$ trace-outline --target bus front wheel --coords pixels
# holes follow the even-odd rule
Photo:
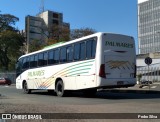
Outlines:
[[[64,85],[62,80],[59,80],[56,84],[56,86],[55,90],[56,88],[56,93],[58,97],[63,97],[64,95]]]
[[[29,90],[28,87],[27,82],[24,82],[23,85],[23,92],[26,94],[30,94],[31,92],[30,88]]]

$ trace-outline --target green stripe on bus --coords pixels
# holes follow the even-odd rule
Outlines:
[[[96,60],[91,60],[93,61],[89,61],[81,63],[76,64],[68,67],[69,68],[75,66],[82,64],[89,63],[90,62],[94,62]]]
[[[71,76],[84,74],[89,73],[87,72],[81,72],[79,73],[75,73],[67,76]]]
[[[68,71],[76,69],[80,68],[84,67],[82,68],[88,67],[93,65],[94,64],[90,64],[88,65],[84,65],[75,67],[71,69],[65,70]]]
[[[82,71],[91,69],[92,68],[88,68],[84,69],[81,69],[72,71],[67,73],[67,74],[71,75],[69,74],[71,73],[79,71]]]
[[[96,61],[94,60],[96,59],[93,60],[84,62],[77,64],[67,67],[56,73],[53,75],[60,74],[61,74],[72,69],[74,69],[74,66],[81,67],[83,67],[78,65],[89,63],[92,62]],[[90,64],[88,65],[92,65],[94,64]],[[84,66],[85,66],[85,65],[84,64]]]

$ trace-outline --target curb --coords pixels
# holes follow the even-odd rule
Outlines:
[[[131,93],[144,94],[160,94],[160,91],[155,91],[151,90],[153,91],[149,90],[119,90],[113,89],[115,90],[102,90],[102,92],[106,91],[104,92],[108,91],[106,92],[117,93]]]

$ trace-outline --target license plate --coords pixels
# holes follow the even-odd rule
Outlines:
[[[123,81],[119,81],[118,80],[117,85],[123,85],[125,83]]]

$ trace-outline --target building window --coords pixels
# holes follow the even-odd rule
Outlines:
[[[53,25],[59,25],[59,21],[57,20],[53,20]]]
[[[53,13],[53,18],[58,18],[59,16],[57,13]]]

